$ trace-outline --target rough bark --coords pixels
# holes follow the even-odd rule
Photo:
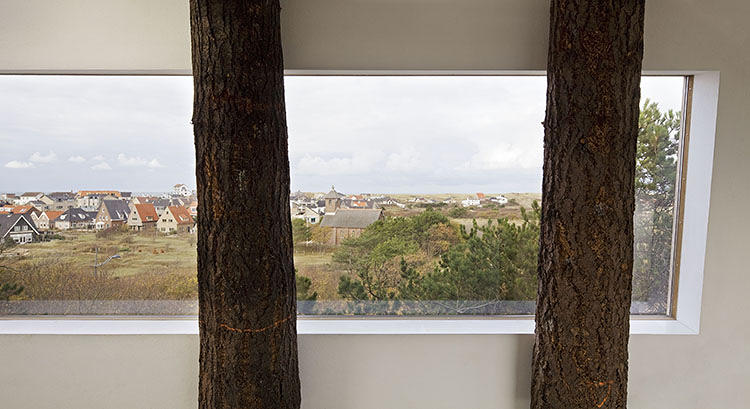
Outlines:
[[[625,408],[627,395],[629,316],[632,283],[635,156],[637,143],[641,65],[643,50],[644,0],[552,0],[549,45],[547,107],[545,122],[543,191],[538,298],[531,398],[531,408]]]
[[[278,0],[190,0],[194,88],[193,124],[195,137],[198,202],[198,266],[200,353],[199,404],[201,409],[234,408],[300,408],[300,392],[297,351],[295,287],[289,202],[289,170],[283,80],[283,65],[280,32],[280,6]]]

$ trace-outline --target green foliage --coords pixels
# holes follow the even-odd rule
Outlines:
[[[646,100],[640,114],[635,188],[636,192],[633,299],[659,303],[665,310],[670,274],[672,240],[680,128],[680,113],[671,111],[662,112],[656,103]]]
[[[311,231],[305,220],[301,219],[292,219],[292,229],[293,243],[296,245],[301,243],[306,242],[311,240]]]
[[[342,297],[350,299],[375,299],[380,300],[393,299],[396,295],[396,288],[399,278],[398,260],[406,256],[428,257],[447,243],[458,240],[457,232],[444,215],[428,209],[416,216],[407,218],[399,217],[382,219],[367,227],[359,237],[346,240],[333,254],[333,261],[341,265],[350,272],[350,276],[341,276],[338,291]],[[436,231],[440,233],[433,236]]]
[[[296,275],[296,295],[298,301],[315,301],[318,295],[317,292],[310,292],[311,290],[312,282],[310,278],[305,276],[300,275]]]
[[[0,264],[0,301],[8,301],[11,297],[16,296],[22,293],[24,289],[24,287],[15,283],[9,282],[4,282],[3,277],[5,273],[15,271],[8,263],[7,258],[2,256],[17,245],[13,240],[8,239],[6,240],[0,240],[0,261],[4,261],[4,264]]]
[[[522,223],[517,224],[505,219],[479,227],[476,222],[468,233],[462,228],[459,236],[443,215],[426,212],[408,219],[400,218],[385,219],[369,227],[359,238],[347,241],[334,255],[334,260],[350,265],[353,276],[341,276],[337,292],[345,299],[358,300],[533,300],[536,292],[536,269],[538,253],[540,207],[534,202],[531,212],[522,211]],[[420,259],[415,254],[425,257],[440,256],[432,271],[420,272],[417,268]],[[418,263],[409,263],[406,257],[416,258]]]
[[[22,293],[24,289],[24,287],[17,284],[5,283],[0,283],[0,301],[8,301],[11,297],[16,296]]]
[[[465,207],[454,207],[449,211],[448,215],[453,218],[461,218],[466,217],[467,213],[468,215],[468,211]]]
[[[498,219],[496,224],[491,222],[480,228],[475,221],[470,233],[462,232],[465,240],[453,246],[444,254],[435,270],[425,275],[419,275],[404,262],[401,267],[401,282],[399,286],[399,296],[404,299],[425,300],[534,300],[536,293],[536,273],[539,239],[539,225],[540,209],[538,204],[534,201],[531,212],[522,211],[522,221],[520,225],[511,222],[507,219]]]

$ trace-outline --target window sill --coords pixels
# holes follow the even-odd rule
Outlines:
[[[404,319],[382,318],[353,319],[348,318],[298,318],[297,323],[298,334],[305,335],[379,335],[393,334],[410,335],[443,335],[447,334],[466,335],[493,334],[533,334],[535,325],[533,318],[529,317],[489,318],[481,319]],[[9,319],[0,321],[0,335],[198,335],[198,321],[190,318],[180,319],[80,318],[81,319],[35,318],[33,319]],[[698,330],[679,320],[659,317],[632,317],[630,323],[630,333],[636,335],[648,334],[657,335],[683,335],[698,334]]]

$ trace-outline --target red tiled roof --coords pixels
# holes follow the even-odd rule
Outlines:
[[[134,206],[142,222],[149,222],[158,220],[158,216],[155,208],[153,204],[136,204]]]
[[[189,213],[187,209],[181,206],[169,206],[169,210],[174,217],[178,225],[190,224],[191,226],[193,223],[193,218]]]
[[[119,191],[107,190],[85,190],[77,192],[79,197],[90,195],[111,195],[116,197],[120,197],[121,195]]]
[[[11,213],[16,214],[25,214],[33,211],[37,209],[36,208],[30,205],[25,205],[23,206],[18,206],[14,207],[11,211]]]
[[[46,214],[48,219],[51,221],[55,219],[65,212],[63,211],[46,211],[42,213],[44,213]]]

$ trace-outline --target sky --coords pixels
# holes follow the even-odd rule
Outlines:
[[[392,77],[287,76],[285,80],[292,191],[328,191],[333,184],[342,193],[411,193],[540,192],[542,159],[546,77],[464,76]],[[112,189],[137,192],[164,192],[179,182],[195,188],[193,136],[190,123],[192,99],[192,77],[182,76],[6,76],[0,78],[0,192]],[[643,77],[642,97],[657,101],[662,109],[680,110],[682,102],[682,77]]]

